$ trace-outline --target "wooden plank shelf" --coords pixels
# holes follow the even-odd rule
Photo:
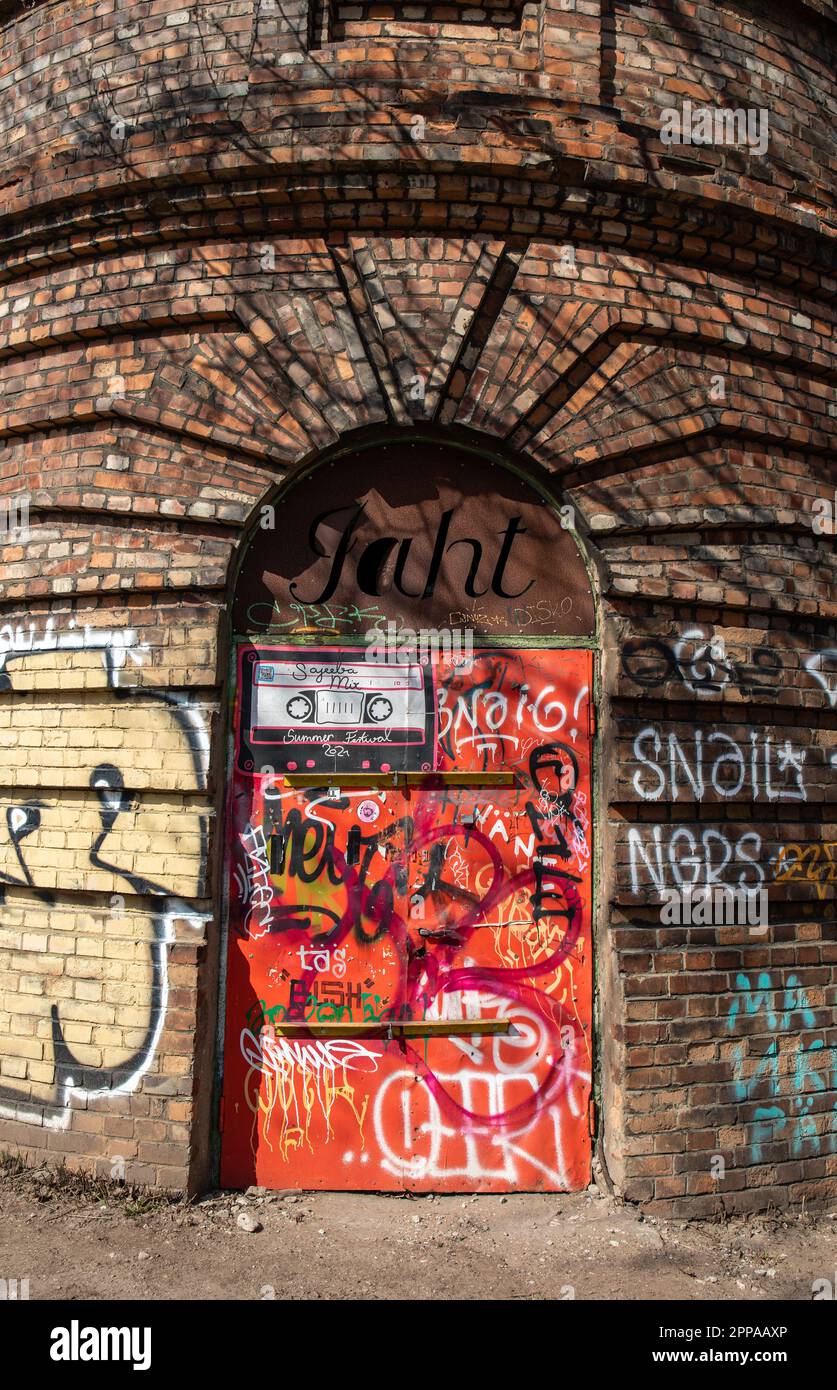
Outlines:
[[[284,1022],[272,1024],[261,1030],[278,1037],[316,1038],[371,1037],[452,1037],[486,1035],[517,1035],[511,1019],[479,1019],[475,1020],[366,1022]]]

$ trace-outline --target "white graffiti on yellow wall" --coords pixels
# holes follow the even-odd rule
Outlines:
[[[28,972],[47,971],[44,990],[0,996],[7,1041],[0,1069],[0,1115],[49,1128],[65,1128],[70,1122],[74,1097],[81,1103],[135,1091],[157,1054],[169,1004],[168,952],[181,922],[189,932],[202,930],[209,916],[196,900],[180,896],[191,879],[196,887],[203,871],[208,826],[204,810],[173,807],[172,865],[177,864],[178,891],[137,870],[154,824],[155,806],[147,808],[129,786],[138,761],[123,770],[111,761],[109,731],[90,726],[86,747],[77,746],[71,723],[65,733],[61,717],[70,709],[71,696],[50,691],[34,787],[15,782],[14,797],[4,788],[5,841],[0,844],[0,900],[4,930],[21,943],[25,934],[40,948]],[[116,702],[138,703],[146,712],[141,722],[146,737],[173,727],[182,743],[191,791],[206,792],[209,750],[207,721],[187,693],[125,683],[127,667],[142,668],[149,649],[137,640],[136,630],[80,626],[72,619],[63,632],[50,617],[44,623],[0,627],[0,689],[15,710],[15,672],[21,671],[20,690],[43,689],[44,664],[65,663],[92,653],[100,656],[105,677],[97,683]],[[74,955],[71,987],[50,1003],[49,939],[58,939],[60,955],[69,937],[83,937],[86,945]],[[119,941],[128,953],[137,939],[148,945],[144,981],[127,991],[119,986]],[[88,835],[87,853],[77,853],[78,866],[58,873],[51,863],[52,845],[76,845]],[[80,906],[67,894],[79,889],[109,894],[106,909]],[[110,1019],[109,1043],[94,1045],[88,1019]],[[0,731],[0,742],[12,750],[20,732],[14,727]],[[85,988],[83,952],[90,952],[91,977]]]
[[[630,828],[628,832],[629,861],[632,892],[637,895],[649,883],[655,892],[662,892],[670,880],[676,886],[718,885],[755,889],[763,883],[766,875],[760,860],[762,845],[760,833],[749,830],[739,835],[725,833],[717,828],[693,829],[686,826],[655,825]]]

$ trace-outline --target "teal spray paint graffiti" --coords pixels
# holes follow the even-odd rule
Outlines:
[[[772,1035],[755,1071],[748,1075],[747,1060],[751,1056],[746,1039],[735,1046],[733,1054],[735,1099],[745,1105],[761,1093],[769,1103],[758,1104],[748,1125],[750,1162],[762,1163],[766,1144],[785,1139],[794,1158],[816,1156],[837,1150],[837,1111],[833,1094],[837,1091],[837,1048],[827,1047],[821,1037],[804,1038],[804,1034],[817,1029],[816,1017],[796,974],[789,975],[784,987],[774,985],[768,972],[760,972],[754,989],[748,976],[742,973],[736,976],[737,993],[728,1012],[727,1031],[734,1032],[737,1018],[757,1017]],[[831,1108],[816,1107],[816,1096],[832,1094]],[[767,1083],[768,1097],[763,1095],[763,1083]],[[793,1039],[798,1037],[798,1046],[793,1049]]]

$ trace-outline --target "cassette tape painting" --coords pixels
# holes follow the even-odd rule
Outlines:
[[[248,647],[241,654],[241,715],[238,763],[241,772],[259,773],[267,769],[275,772],[431,770],[434,762],[435,708],[432,666],[415,663],[368,663],[357,650]]]

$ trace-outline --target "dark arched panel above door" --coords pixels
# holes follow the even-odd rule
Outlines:
[[[552,504],[521,474],[459,444],[409,436],[367,444],[316,466],[279,491],[274,503],[265,506],[239,572],[233,611],[233,629],[239,636],[300,638],[318,634],[360,639],[371,627],[391,621],[410,628],[468,627],[476,638],[590,638],[595,630],[594,604],[587,572],[576,542]]]

